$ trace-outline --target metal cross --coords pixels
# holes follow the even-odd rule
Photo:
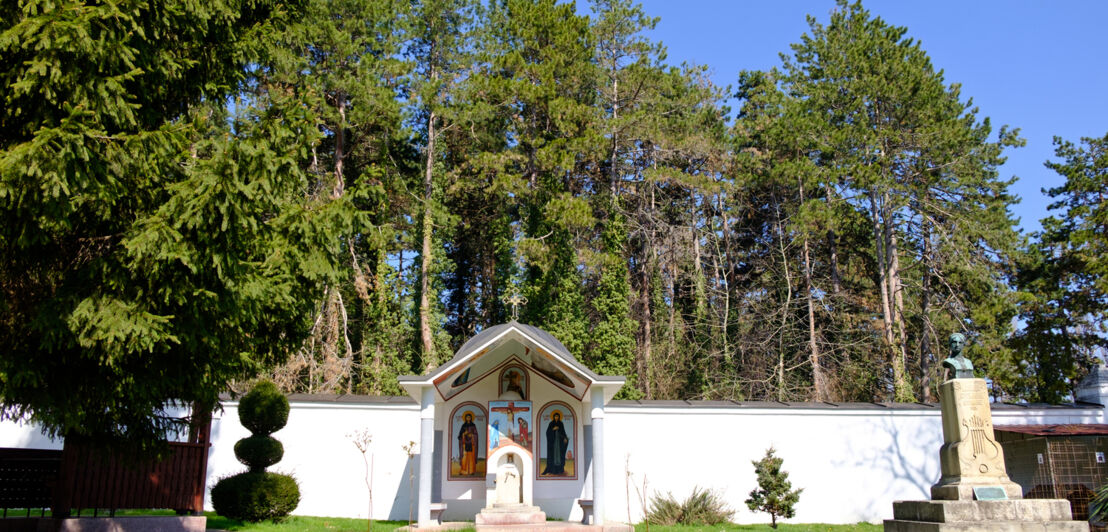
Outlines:
[[[516,320],[518,317],[518,306],[527,303],[527,299],[523,296],[517,293],[514,294],[503,299],[512,306],[512,320]]]

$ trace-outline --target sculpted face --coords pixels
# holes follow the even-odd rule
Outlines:
[[[965,344],[965,336],[960,333],[952,333],[949,338],[949,344],[952,355],[956,355],[961,354]]]

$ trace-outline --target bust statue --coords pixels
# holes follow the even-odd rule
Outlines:
[[[974,378],[973,366],[971,361],[963,356],[963,352],[966,340],[964,335],[960,333],[952,333],[949,338],[950,357],[946,358],[942,363],[943,370],[954,370],[954,378]]]

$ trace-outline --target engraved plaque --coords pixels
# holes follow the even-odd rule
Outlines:
[[[1009,500],[1006,491],[1000,486],[979,486],[977,487],[973,487],[974,499],[985,501],[992,500]]]

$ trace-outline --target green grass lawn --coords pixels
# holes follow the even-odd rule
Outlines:
[[[285,522],[277,524],[268,522],[258,523],[241,523],[207,512],[207,528],[237,532],[367,532],[367,521],[363,519],[292,516]],[[879,532],[883,526],[864,523],[850,525],[804,524],[779,524],[777,531],[782,532]],[[665,526],[653,525],[649,527],[650,532],[685,532],[746,531],[767,532],[774,531],[768,524],[748,525],[729,524],[713,526]],[[406,525],[407,521],[374,521],[373,532],[389,532]],[[648,529],[645,524],[638,524],[635,532],[644,532]]]
[[[207,517],[207,529],[213,529],[240,532],[368,532],[367,520],[349,518],[327,517],[290,516],[286,521],[280,523],[265,522],[257,523],[245,523],[228,519],[210,512],[204,512]],[[373,523],[373,532],[390,532],[399,527],[408,525],[406,521],[377,521]]]

